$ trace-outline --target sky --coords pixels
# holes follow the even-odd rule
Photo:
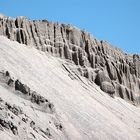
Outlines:
[[[130,54],[140,54],[140,42],[139,44],[140,38],[140,0],[0,0],[0,12],[8,16],[14,17],[21,16],[25,16],[31,19],[46,19],[50,21],[71,24],[81,29],[83,29],[90,33],[95,37],[100,40],[105,40],[109,42],[115,46]]]

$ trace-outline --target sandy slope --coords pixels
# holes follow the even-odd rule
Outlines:
[[[32,47],[22,45],[16,42],[13,42],[3,37],[0,37],[0,70],[8,70],[12,76],[19,79],[24,83],[25,83],[34,90],[50,100],[54,105],[56,109],[56,115],[62,123],[64,127],[64,134],[58,133],[59,132],[53,133],[54,137],[51,139],[61,139],[84,140],[124,140],[131,140],[140,139],[140,109],[130,104],[119,98],[114,99],[110,97],[104,93],[94,84],[81,77],[79,78],[75,76],[72,72],[68,73],[61,64],[69,63],[64,60],[61,60],[50,55],[46,53],[40,52]],[[46,114],[41,112],[36,109],[31,111],[31,103],[25,100],[18,97],[13,93],[8,91],[1,86],[0,87],[0,96],[8,102],[12,101],[16,104],[23,107],[25,112],[35,119],[40,125],[44,126],[43,122],[47,122],[49,118]],[[7,136],[5,132],[0,132],[0,139],[2,139],[3,135]],[[56,132],[55,130],[52,126],[52,131]],[[37,117],[33,114],[38,114],[38,117]],[[28,105],[30,107],[24,107]]]

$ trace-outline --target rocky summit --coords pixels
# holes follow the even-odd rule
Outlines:
[[[106,41],[98,40],[90,34],[71,25],[50,22],[46,20],[31,20],[25,17],[11,18],[0,14],[0,83],[0,95],[1,99],[0,104],[0,139],[5,136],[5,140],[34,139],[40,140],[49,139],[64,139],[79,140],[108,139],[112,140],[116,139],[131,140],[140,139],[140,112],[139,108],[140,100],[140,55],[133,55],[127,54],[112,45]],[[10,101],[16,101],[15,103]],[[21,132],[24,130],[24,134]]]

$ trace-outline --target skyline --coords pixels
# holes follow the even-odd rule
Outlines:
[[[33,0],[27,1],[29,0],[24,0],[19,1],[15,0],[0,0],[0,12],[8,16],[14,17],[21,16],[25,16],[30,19],[47,19],[48,21],[57,22],[68,24],[75,26],[90,33],[95,37],[100,40],[105,40],[110,43],[114,46],[121,49],[125,52],[132,54],[140,54],[140,47],[138,42],[140,39],[140,27],[139,29],[140,21],[140,0],[113,0],[115,1],[108,0],[102,1],[104,0],[74,0],[68,1],[62,0],[58,1],[52,0],[53,1],[46,0],[42,0],[34,2]]]

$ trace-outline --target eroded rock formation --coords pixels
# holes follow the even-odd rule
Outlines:
[[[14,19],[8,17],[2,16],[0,18],[0,35],[4,35],[10,39],[27,45],[34,46],[39,50],[46,51],[50,53],[55,56],[65,59],[69,60],[77,65],[77,69],[81,75],[85,77],[94,82],[101,87],[102,90],[112,95],[113,94],[127,100],[131,101],[136,104],[139,104],[140,100],[140,55],[131,55],[124,53],[120,50],[118,48],[114,48],[112,45],[105,41],[100,41],[96,39],[88,33],[70,25],[49,22],[46,20],[30,20],[25,17],[18,17]]]
[[[41,107],[39,108],[44,112],[51,113],[52,115],[55,111],[54,105],[45,98],[37,93],[36,91],[32,91],[28,86],[22,83],[17,79],[18,80],[13,80],[15,79],[11,77],[9,72],[8,71],[4,72],[0,72],[0,82],[1,82],[5,83],[8,87],[13,88],[13,89],[16,93],[20,95],[24,98]],[[18,114],[19,110],[18,109],[13,107],[13,108],[7,104],[7,107],[9,107],[9,109],[15,110],[16,113],[17,112]],[[8,81],[12,81],[12,84],[8,84],[11,83]],[[15,114],[14,112],[13,113]]]

